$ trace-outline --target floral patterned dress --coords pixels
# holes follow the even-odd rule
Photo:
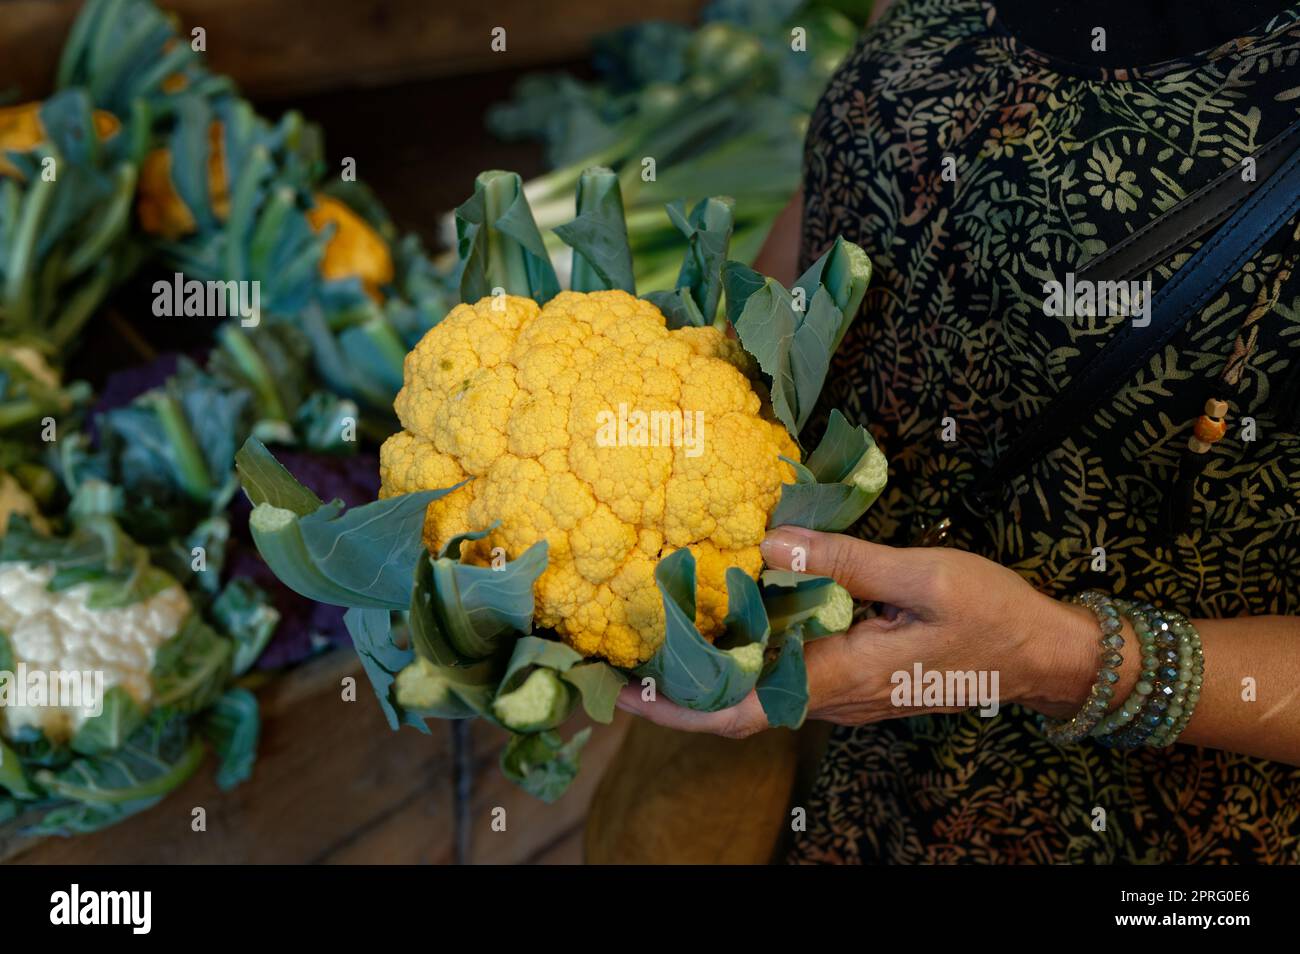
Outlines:
[[[978,0],[899,0],[839,69],[813,116],[806,146],[803,256],[806,265],[840,233],[864,246],[876,267],[868,302],[838,356],[828,400],[872,427],[891,460],[891,483],[857,532],[871,539],[906,545],[923,522],[946,514],[954,491],[991,466],[1011,440],[1102,347],[1123,317],[1045,318],[1043,284],[1076,269],[1278,135],[1300,115],[1300,7],[1212,51],[1142,69],[1108,70],[1068,63],[1022,46],[1002,26],[992,5]],[[960,523],[956,544],[1017,570],[1037,586],[1057,596],[1093,586],[1204,617],[1300,612],[1300,436],[1293,397],[1300,360],[1300,246],[1294,221],[1271,240],[1207,308],[1055,450],[1018,479],[1006,505],[985,521]],[[1300,769],[1191,745],[1123,753],[1090,744],[1060,749],[1044,740],[1031,713],[1013,706],[996,715],[923,716],[835,731],[808,807],[808,828],[791,849],[793,862],[1145,863],[1300,862]],[[1228,437],[1215,445],[1195,492],[1189,531],[1171,540],[1157,531],[1159,509],[1201,403],[1213,394],[1231,402]],[[1261,708],[1293,690],[1257,672]],[[1163,262],[1150,277],[1156,293],[1196,245]],[[946,155],[956,158],[956,182],[942,176]],[[1106,570],[1092,570],[1095,547],[1105,550]],[[956,422],[956,440],[943,441],[945,417]],[[1092,829],[1097,807],[1106,810],[1105,831]],[[1255,440],[1243,440],[1245,417],[1255,419]]]

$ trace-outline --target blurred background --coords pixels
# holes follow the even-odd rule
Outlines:
[[[600,162],[622,173],[640,291],[672,287],[684,245],[662,208],[667,200],[729,193],[736,198],[735,258],[752,259],[772,219],[796,188],[806,114],[869,14],[870,0],[604,0],[600,3],[518,0],[161,0],[185,36],[196,26],[205,31],[207,69],[230,76],[258,113],[273,122],[292,109],[321,129],[327,170],[349,157],[399,233],[415,233],[439,268],[450,268],[447,215],[470,194],[477,172],[498,167],[521,173],[542,228],[571,219],[576,170]],[[389,731],[353,653],[320,620],[294,629],[311,632],[292,645],[277,635],[259,667],[244,680],[257,692],[263,725],[252,779],[224,793],[203,770],[157,805],[103,830],[68,837],[31,835],[20,818],[0,822],[0,860],[12,862],[529,863],[580,862],[589,804],[627,726],[621,712],[612,727],[597,727],[572,790],[549,806],[514,788],[495,768],[505,734],[483,723],[435,723],[432,736]],[[202,324],[162,322],[149,316],[150,283],[168,268],[145,268],[108,296],[66,357],[65,378],[88,381],[97,395],[121,387],[123,371],[207,350]],[[0,104],[47,97],[79,0],[0,0]],[[490,833],[487,818],[500,805],[511,819],[509,834]],[[657,158],[658,181],[644,184],[637,173],[643,155]],[[360,682],[356,703],[340,704],[340,683],[350,675]],[[195,806],[207,809],[207,833],[190,831]],[[505,29],[505,50],[492,49],[496,28]],[[289,602],[288,615],[309,612]]]

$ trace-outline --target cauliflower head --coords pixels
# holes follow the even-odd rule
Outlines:
[[[19,172],[5,156],[5,152],[28,152],[45,142],[47,137],[40,113],[43,103],[38,101],[0,108],[0,177],[19,177]],[[94,110],[92,120],[98,138],[102,141],[114,135],[120,127],[120,122],[112,114],[102,110]]]
[[[16,562],[0,565],[0,629],[6,636],[16,664],[24,662],[30,671],[103,673],[103,692],[120,685],[142,706],[150,701],[153,690],[151,676],[157,649],[179,631],[192,608],[188,595],[176,583],[145,599],[120,608],[96,608],[89,605],[92,586],[83,582],[56,592],[48,588],[56,570],[53,565]],[[30,706],[0,705],[0,734],[12,736],[25,725],[41,728],[49,739],[59,742],[70,738],[93,713],[88,703],[80,707],[64,705]]]
[[[488,537],[462,548],[462,559],[486,565],[496,547],[512,560],[540,539],[548,542],[549,564],[535,585],[535,622],[556,632],[578,652],[630,668],[650,658],[664,637],[664,611],[653,573],[658,560],[676,550],[689,547],[697,563],[696,625],[707,640],[721,634],[727,610],[726,569],[734,565],[756,578],[762,564],[759,548],[768,517],[794,472],[780,457],[798,460],[798,447],[766,405],[751,357],[735,342],[711,326],[669,330],[658,308],[621,291],[562,292],[541,308],[533,300],[509,295],[458,305],[405,358],[404,383],[394,405],[403,430],[388,439],[381,449],[381,498],[471,481],[428,507],[424,543],[435,553],[454,535],[501,523]]]
[[[319,194],[314,197],[315,204],[306,214],[313,231],[320,232],[333,225],[335,230],[326,243],[320,267],[321,275],[329,281],[357,277],[368,295],[376,301],[383,302],[381,288],[394,280],[394,267],[390,251],[384,240],[367,221],[343,202],[326,195]]]
[[[170,150],[159,148],[150,152],[142,163],[138,190],[137,213],[141,227],[146,233],[170,240],[177,240],[195,232],[198,226],[193,214],[176,189],[172,175],[172,156]],[[208,127],[209,153],[207,166],[209,195],[215,215],[223,222],[228,218],[231,203],[229,177],[226,166],[224,128],[220,122],[214,121]]]

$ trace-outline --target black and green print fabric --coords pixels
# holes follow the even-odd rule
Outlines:
[[[993,5],[977,0],[900,0],[841,66],[812,117],[806,148],[803,259],[810,262],[840,233],[866,248],[876,268],[865,308],[838,355],[828,402],[871,424],[891,460],[891,483],[856,532],[870,539],[905,546],[920,526],[947,513],[955,492],[985,470],[1129,317],[1047,317],[1044,284],[1058,281],[1242,160],[1300,117],[1300,6],[1204,54],[1137,69],[1092,68],[1027,49],[1004,28]],[[1004,564],[1055,596],[1092,587],[1178,609],[1191,618],[1300,613],[1300,437],[1290,391],[1300,359],[1300,278],[1292,278],[1300,248],[1294,221],[1274,236],[1208,307],[1052,452],[1017,479],[1004,504],[984,521],[959,520],[955,544]],[[1123,753],[1087,744],[1060,750],[1044,740],[1031,713],[1012,706],[989,720],[974,713],[901,719],[836,732],[790,860],[801,862],[1300,862],[1300,769],[1191,746]],[[1188,531],[1170,540],[1158,519],[1196,415],[1211,395],[1231,402],[1228,436],[1215,445],[1195,490]],[[1196,249],[1193,243],[1149,275],[1155,292]],[[1105,831],[1093,830],[1095,808],[1106,810]]]

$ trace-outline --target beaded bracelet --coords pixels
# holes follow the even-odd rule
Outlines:
[[[1180,638],[1179,652],[1182,671],[1186,671],[1190,662],[1190,679],[1180,678],[1176,691],[1162,723],[1148,741],[1148,745],[1164,748],[1173,744],[1189,722],[1200,697],[1203,681],[1204,661],[1200,635],[1189,621],[1180,614],[1171,614],[1171,625]]]
[[[1145,679],[1145,671],[1126,700],[1121,706],[1104,717],[1092,730],[1092,735],[1100,737],[1113,733],[1132,722],[1143,709],[1154,688],[1153,679]],[[1113,599],[1114,604],[1121,615],[1129,619],[1139,642],[1144,670],[1153,669],[1156,661],[1153,657],[1155,636],[1143,616],[1135,611],[1135,604],[1127,600]]]
[[[1098,741],[1104,746],[1127,749],[1141,747],[1162,721],[1179,678],[1179,669],[1173,664],[1178,658],[1175,651],[1172,660],[1162,658],[1177,642],[1177,637],[1172,634],[1167,621],[1148,604],[1129,604],[1125,607],[1134,625],[1151,635],[1144,647],[1143,669],[1136,690],[1140,688],[1148,691],[1139,711],[1127,726],[1112,734],[1100,737]]]
[[[1199,700],[1200,684],[1199,666],[1203,669],[1203,658],[1200,654],[1199,636],[1186,618],[1174,612],[1158,610],[1152,605],[1117,601],[1118,607],[1132,622],[1143,648],[1143,670],[1133,692],[1120,710],[1121,718],[1110,720],[1112,724],[1095,733],[1100,743],[1109,747],[1134,748],[1144,745],[1164,746],[1171,745],[1190,719],[1189,709]]]
[[[1096,615],[1101,628],[1100,647],[1100,664],[1098,674],[1087,699],[1078,713],[1069,720],[1054,720],[1043,718],[1042,722],[1045,738],[1058,745],[1077,743],[1085,738],[1105,715],[1113,697],[1115,684],[1119,678],[1118,670],[1123,660],[1121,652],[1125,642],[1122,632],[1122,622],[1119,611],[1110,597],[1097,591],[1087,591],[1076,596],[1070,597],[1069,601],[1087,607]]]

